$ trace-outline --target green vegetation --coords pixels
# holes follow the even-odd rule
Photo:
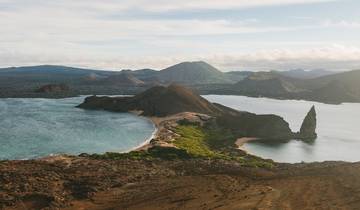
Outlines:
[[[174,143],[179,149],[187,151],[187,153],[194,157],[201,158],[232,160],[237,161],[241,163],[245,166],[254,167],[264,167],[269,168],[273,167],[272,163],[256,157],[246,155],[234,154],[230,154],[225,148],[233,148],[235,137],[230,131],[219,128],[213,127],[209,128],[192,125],[179,125],[176,129],[176,133],[180,135],[175,141]]]
[[[231,160],[242,160],[242,157],[229,155],[226,151],[226,148],[233,148],[235,140],[235,137],[230,133],[232,132],[214,126],[210,127],[201,127],[197,125],[188,124],[186,125],[179,125],[176,129],[176,133],[180,135],[176,140],[174,144],[180,149],[186,150],[189,154],[195,157],[208,158],[213,158]]]
[[[186,150],[188,153],[196,157],[222,158],[227,158],[227,156],[215,151],[210,149],[209,145],[207,143],[208,136],[204,129],[198,126],[190,125],[179,125],[176,130],[176,133],[180,135],[180,136],[174,143],[178,148]]]
[[[177,124],[180,125],[186,126],[187,125],[200,126],[200,123],[198,122],[194,122],[190,121],[187,119],[182,119],[178,121]]]
[[[152,147],[154,148],[151,148],[146,151],[134,151],[127,153],[114,153],[110,152],[103,154],[94,154],[89,156],[96,159],[109,159],[114,160],[129,159],[133,159],[137,160],[146,159],[150,160],[155,158],[166,159],[164,160],[184,159],[188,159],[192,157],[186,152],[188,151],[180,149],[174,148],[156,147]]]
[[[141,160],[151,160],[155,159],[172,160],[183,160],[192,158],[205,159],[216,159],[237,161],[244,166],[253,167],[269,168],[273,167],[272,163],[250,155],[246,155],[234,152],[228,152],[234,150],[233,146],[235,138],[230,131],[214,127],[200,127],[198,124],[184,123],[176,128],[176,133],[180,135],[175,141],[174,144],[177,148],[167,147],[155,147],[151,148],[146,151],[134,151],[127,153],[116,153],[94,154],[89,157],[97,159],[120,160],[124,159]]]

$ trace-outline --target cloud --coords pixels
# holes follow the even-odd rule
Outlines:
[[[134,10],[134,9],[146,11],[158,12],[180,10],[195,10],[214,9],[218,10],[225,9],[234,9],[254,7],[269,6],[300,4],[320,3],[333,1],[335,0],[250,0],[224,0],[220,1],[216,0],[184,0],[180,1],[158,0],[120,0],[122,1],[114,0],[99,1],[97,0],[59,0],[55,1],[39,0],[0,0],[0,4],[5,5],[5,8],[27,8],[54,7],[59,9],[68,8],[96,11],[106,11],[104,12],[114,11]]]
[[[354,21],[343,20],[337,21],[331,20],[327,20],[322,23],[322,25],[325,27],[333,27],[348,28],[359,29],[360,27],[360,22]]]
[[[129,8],[138,8],[142,9],[146,11],[165,11],[178,10],[201,9],[225,9],[244,8],[264,6],[284,5],[295,4],[315,3],[322,2],[327,2],[330,0],[265,0],[267,1],[261,0],[224,0],[220,1],[216,0],[196,0],[198,1],[188,0],[176,1],[158,0],[154,1],[149,5],[147,0],[141,0],[139,1],[130,1],[126,1]]]
[[[345,20],[339,21],[314,21],[302,25],[257,19],[256,15],[244,19],[226,18],[226,17],[203,19],[193,16],[184,18],[180,17],[167,19],[166,15],[153,19],[148,16],[142,16],[143,12],[158,13],[170,11],[178,12],[198,10],[230,10],[279,5],[320,3],[328,0],[215,0],[180,1],[158,0],[108,0],[104,1],[94,0],[59,0],[55,1],[39,0],[0,0],[0,66],[51,64],[56,64],[98,68],[102,69],[139,68],[149,67],[162,68],[175,63],[187,60],[205,60],[216,65],[224,70],[235,69],[252,69],[256,70],[275,69],[282,69],[314,66],[319,67],[323,66],[335,69],[345,68],[355,68],[360,58],[358,48],[330,45],[326,43],[313,48],[301,49],[291,44],[287,44],[292,34],[302,45],[310,45],[308,40],[302,39],[307,30],[344,27],[349,30],[358,28],[359,23]],[[288,40],[274,41],[278,36]],[[120,18],[134,14],[134,18]],[[119,18],[110,18],[115,14],[120,14]],[[243,36],[248,39],[242,41]]]
[[[3,59],[2,65],[6,66],[14,61],[20,65],[55,64],[69,65],[80,67],[86,67],[112,70],[150,68],[161,69],[180,62],[187,61],[204,60],[224,71],[237,70],[249,70],[253,71],[272,70],[287,70],[295,68],[311,69],[320,68],[331,70],[347,70],[360,69],[360,48],[334,44],[332,46],[316,48],[311,48],[299,50],[280,49],[259,51],[254,53],[230,54],[220,54],[212,53],[200,55],[176,55],[168,56],[156,55],[146,56],[146,55],[135,57],[123,55],[121,56],[99,56],[95,54],[79,54],[66,57],[49,54],[28,54],[25,52],[6,52],[0,49],[0,55]]]
[[[297,50],[280,49],[256,52],[254,53],[234,55],[216,55],[203,59],[214,63],[216,66],[220,66],[224,69],[241,70],[267,70],[271,69],[278,70],[286,70],[294,68],[313,69],[318,68],[322,68],[330,70],[347,70],[360,69],[360,48],[356,47],[346,46],[336,44],[326,47]]]

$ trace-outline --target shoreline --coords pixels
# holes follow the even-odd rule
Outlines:
[[[237,145],[237,149],[241,150],[247,153],[248,154],[255,155],[253,154],[248,151],[243,147],[247,142],[259,140],[259,138],[253,137],[241,137],[243,138],[238,138],[235,142],[236,147]]]
[[[144,150],[150,147],[151,141],[157,137],[159,132],[159,128],[157,124],[150,118],[139,115],[137,115],[137,116],[145,119],[149,121],[153,124],[154,130],[151,135],[150,137],[149,137],[143,142],[137,146],[134,147],[126,151],[120,153],[128,153],[134,151]]]
[[[177,134],[172,132],[169,125],[173,124],[182,119],[186,119],[193,118],[198,115],[198,113],[186,112],[180,113],[173,115],[165,117],[152,117],[142,116],[140,111],[131,111],[128,113],[133,113],[140,117],[144,118],[151,121],[155,127],[155,130],[150,138],[137,147],[128,151],[128,152],[146,150],[150,148],[155,145],[158,145],[166,147],[171,146],[169,147],[175,146],[167,141],[167,137]],[[252,141],[260,140],[256,137],[243,137],[241,138],[237,138],[234,144],[236,145],[235,148],[243,151],[251,155],[255,155],[248,151],[243,147],[245,143]],[[170,136],[169,132],[171,133]],[[154,142],[151,141],[154,140]]]
[[[143,142],[138,145],[124,151],[119,151],[119,153],[128,153],[134,151],[146,150],[147,149],[151,146],[151,140],[155,139],[158,135],[160,128],[159,130],[159,125],[150,117],[142,116],[140,111],[131,111],[130,112],[126,112],[128,113],[136,116],[146,120],[150,122],[153,125],[154,129],[154,130],[150,136],[151,137],[146,138],[144,142]],[[21,160],[48,160],[61,159],[68,156],[78,156],[82,154],[74,154],[76,155],[68,154],[49,154],[49,155],[41,157],[30,158],[20,159]],[[104,154],[111,151],[107,151],[103,153],[98,153],[100,154]]]
[[[140,115],[142,113],[140,112],[130,111],[132,112],[128,112],[128,113],[144,119],[148,121],[153,125],[154,129],[150,137],[146,138],[145,141],[136,146],[125,151],[119,151],[119,153],[128,153],[133,151],[137,151],[146,150],[152,146],[151,143],[152,140],[157,138],[159,135],[161,129],[159,129],[164,127],[159,125],[163,122],[168,120],[161,118],[154,119],[154,117],[148,117]],[[19,161],[36,160],[40,160],[49,161],[61,159],[71,156],[78,156],[82,154],[69,154],[63,153],[65,154],[50,154],[45,156],[30,158],[7,160],[5,161]],[[98,153],[101,154],[105,154],[103,153]]]
[[[241,137],[243,138],[238,138],[235,143],[240,149],[245,143],[252,141],[259,140],[259,138],[255,137]]]
[[[185,119],[196,122],[203,123],[203,114],[196,113],[190,112],[184,112],[164,117],[155,117],[141,116],[138,111],[131,111],[131,113],[135,113],[139,116],[147,119],[151,121],[154,125],[156,130],[154,132],[150,140],[146,141],[140,146],[135,148],[130,151],[137,151],[146,150],[154,146],[167,147],[175,147],[172,141],[179,135],[172,130],[177,126],[178,121]]]

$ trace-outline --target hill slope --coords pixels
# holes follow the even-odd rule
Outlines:
[[[175,65],[167,68],[160,71],[157,76],[159,80],[165,83],[170,83],[174,82],[184,84],[200,84],[223,83],[227,83],[231,81],[225,76],[225,74],[220,71],[212,66],[204,62],[200,61],[201,62],[186,62]]]
[[[79,105],[80,108],[95,109],[101,108],[107,110],[125,112],[133,110],[141,110],[145,116],[160,116],[160,117],[174,114],[187,111],[190,112],[196,112],[206,114],[216,114],[220,112],[220,110],[203,98],[195,94],[191,91],[183,87],[176,85],[171,85],[167,87],[159,86],[151,88],[133,97],[117,97],[113,98],[109,97],[98,97],[94,96],[86,98],[83,104]]]
[[[38,66],[14,67],[0,69],[0,76],[8,76],[14,78],[19,77],[20,80],[22,77],[26,77],[39,80],[50,79],[51,76],[53,80],[68,78],[66,79],[71,79],[71,77],[82,78],[93,74],[97,75],[106,76],[111,75],[117,73],[115,72],[109,71],[97,70],[78,68],[64,66],[48,65],[42,65]]]
[[[303,81],[297,79],[286,77],[275,72],[257,72],[253,73],[244,79],[234,84],[225,86],[217,90],[212,91],[218,94],[230,94],[241,95],[254,96],[256,97],[261,96],[278,98],[285,97],[289,97],[290,95],[305,91],[307,90],[303,88]]]
[[[98,83],[106,85],[125,86],[137,86],[144,85],[145,83],[131,74],[125,73],[119,73],[121,74],[117,74],[109,76],[103,79],[98,80]]]
[[[300,79],[312,79],[324,76],[335,74],[336,72],[324,70],[325,69],[320,69],[308,70],[308,71],[301,69],[292,69],[294,70],[284,71],[280,71],[276,72],[284,76]]]
[[[260,72],[254,73],[238,83],[230,85],[224,85],[219,88],[208,91],[205,93],[218,94],[228,94],[243,95],[257,97],[267,97],[285,99],[299,99],[316,101],[335,104],[346,102],[360,102],[360,70],[356,70],[354,71],[344,72],[316,78],[314,79],[298,79],[285,76],[282,75],[277,72]]]

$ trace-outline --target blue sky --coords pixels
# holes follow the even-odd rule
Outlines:
[[[138,69],[143,68],[153,68],[160,69],[182,61],[204,60],[224,71],[237,70],[285,70],[298,68],[311,69],[323,68],[331,70],[341,70],[360,69],[360,17],[358,13],[360,1],[354,0],[242,0],[184,0],[180,1],[158,0],[61,0],[54,1],[37,0],[0,0],[0,67],[46,64],[52,64],[118,70],[126,68]]]

